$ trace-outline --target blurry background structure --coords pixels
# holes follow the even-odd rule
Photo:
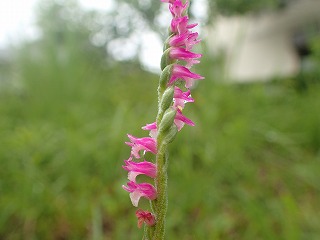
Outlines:
[[[230,80],[241,81],[269,80],[276,77],[291,77],[297,74],[300,70],[304,57],[310,53],[308,40],[320,31],[310,33],[312,27],[319,27],[320,19],[320,1],[310,0],[298,0],[296,1],[289,1],[288,5],[277,11],[269,11],[258,14],[230,16],[221,16],[217,17],[212,30],[209,26],[208,44],[213,52],[218,53],[222,50],[226,53],[226,67],[225,72]]]
[[[127,133],[144,137],[147,133],[139,128],[154,119],[157,106],[158,63],[170,18],[164,4],[157,0],[130,0],[104,1],[108,7],[102,9],[86,8],[83,0],[45,0],[36,4],[34,36],[16,39],[12,34],[10,44],[0,46],[0,239],[120,239],[141,239],[142,233],[137,230],[134,210],[127,194],[120,186],[126,182],[126,174],[121,167],[130,150],[125,144]],[[169,204],[167,228],[167,239],[255,239],[320,240],[320,123],[319,105],[320,101],[320,28],[318,15],[314,14],[320,1],[268,0],[217,0],[213,1],[193,0],[190,9],[192,19],[201,23],[199,28],[203,42],[197,51],[204,54],[201,64],[195,66],[195,71],[206,77],[192,92],[196,102],[185,109],[185,115],[196,121],[196,127],[184,128],[170,148],[169,178]],[[228,30],[229,23],[241,30]],[[148,207],[147,201],[141,201],[143,207]],[[7,8],[0,8],[2,14]],[[261,79],[270,81],[252,81]]]

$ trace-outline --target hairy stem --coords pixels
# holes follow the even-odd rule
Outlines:
[[[167,209],[167,150],[167,146],[165,145],[161,145],[156,158],[157,168],[157,178],[155,179],[155,183],[157,190],[157,198],[155,202],[155,207],[156,223],[154,235],[153,240],[162,240],[164,239],[165,231],[165,220]],[[161,141],[160,144],[162,144]]]

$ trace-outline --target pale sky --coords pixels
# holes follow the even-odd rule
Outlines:
[[[34,20],[33,13],[32,9],[34,9],[36,0],[13,0],[9,1],[5,0],[1,0],[0,3],[0,47],[4,47],[3,46],[19,39],[23,36],[29,36],[29,37],[33,35],[35,30],[31,27]]]
[[[0,0],[0,49],[11,44],[16,44],[25,39],[34,39],[38,37],[37,29],[35,25],[35,12],[38,1],[46,1],[44,0]],[[139,54],[142,61],[149,70],[157,71],[162,52],[162,44],[155,34],[151,32],[147,32],[142,36],[140,36],[145,46]],[[107,11],[113,8],[113,4],[114,0],[77,0],[84,8],[103,11]],[[194,3],[197,15],[202,15],[205,10],[204,4],[205,0],[199,0]],[[126,49],[127,54],[131,50]],[[56,0],[60,2],[64,0]]]
[[[40,0],[0,0],[0,48],[8,44],[13,43],[19,42],[22,38],[37,38],[37,31],[35,25],[35,12],[37,4]],[[106,11],[112,8],[112,0],[79,0],[81,5],[88,9],[95,9],[103,11]]]
[[[25,39],[34,39],[38,37],[37,29],[35,25],[35,12],[37,5],[37,3],[42,0],[0,0],[0,49],[11,44],[16,44]],[[157,39],[153,33],[146,33],[145,36],[140,36],[147,46],[139,53],[143,63],[151,70],[155,70],[159,68],[159,62],[162,52],[162,44],[159,39]],[[77,0],[84,8],[105,11],[112,9],[113,5],[113,0]],[[126,53],[130,52],[130,49],[126,51]]]

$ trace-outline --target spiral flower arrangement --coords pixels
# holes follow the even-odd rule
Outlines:
[[[182,129],[185,124],[194,126],[194,122],[182,114],[186,103],[194,102],[190,90],[196,81],[204,78],[190,70],[194,64],[198,64],[202,55],[197,53],[192,52],[193,46],[199,43],[197,32],[191,31],[198,24],[189,24],[189,19],[187,13],[189,4],[188,1],[184,3],[180,0],[160,0],[165,3],[168,3],[172,18],[169,30],[169,36],[165,42],[163,54],[161,61],[161,72],[158,89],[158,113],[155,122],[148,124],[141,129],[149,131],[149,137],[138,138],[128,134],[129,141],[125,143],[131,147],[131,153],[129,158],[125,161],[123,167],[128,173],[128,184],[121,187],[129,193],[133,206],[138,207],[141,198],[147,198],[150,202],[150,210],[145,210],[137,209],[136,214],[139,228],[145,225],[144,235],[143,239],[154,240],[160,240],[164,239],[165,233],[165,220],[167,209],[167,179],[168,157],[168,144],[172,142],[177,133]],[[144,182],[140,183],[136,180],[138,175],[144,175],[153,180],[154,184]],[[153,157],[153,161],[147,161],[144,156],[149,151]]]

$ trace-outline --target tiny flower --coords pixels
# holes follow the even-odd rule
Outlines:
[[[156,141],[154,138],[148,137],[141,138],[137,138],[133,136],[128,134],[128,136],[131,142],[126,142],[126,144],[132,147],[131,154],[136,158],[140,158],[139,151],[142,150],[156,154],[157,152],[156,145]]]
[[[184,66],[189,69],[195,64],[201,63],[200,62],[200,61],[195,59],[192,59],[188,60],[186,65]]]
[[[185,85],[186,88],[190,88],[193,84],[194,81],[197,80],[203,79],[204,78],[200,75],[192,72],[187,68],[183,66],[176,64],[174,64],[172,72],[171,77],[168,84],[171,85],[176,81],[179,79],[181,79],[185,81],[186,82]]]
[[[175,35],[173,36],[168,40],[169,46],[174,47],[185,47],[186,50],[191,50],[193,46],[193,45],[197,44],[202,40],[197,40],[198,34],[199,33],[192,33],[186,32],[180,35]]]
[[[187,1],[184,5],[181,1],[182,0],[177,0],[175,1],[174,1],[170,4],[169,9],[173,17],[182,17],[182,15],[188,7],[188,3]]]
[[[157,129],[156,122],[154,122],[150,124],[147,124],[143,127],[142,128],[143,130],[147,130],[151,132],[149,134],[152,138],[156,139],[157,135]]]
[[[169,55],[171,59],[175,59],[182,60],[186,61],[188,65],[192,64],[193,60],[202,56],[202,54],[199,54],[188,51],[186,49],[179,47],[173,47],[169,49]]]
[[[194,102],[194,100],[191,96],[191,94],[190,90],[183,92],[179,87],[175,86],[174,91],[174,108],[179,108],[183,109],[185,105],[185,103],[190,102]]]
[[[149,226],[153,226],[155,223],[155,216],[151,213],[148,211],[144,211],[140,209],[139,208],[136,212],[136,216],[138,219],[138,228],[141,228],[144,222]]]
[[[189,24],[188,26],[188,17],[186,16],[183,17],[175,18],[172,19],[171,24],[171,32],[180,35],[185,33],[189,31],[189,29],[191,29],[198,25],[199,24]]]
[[[173,35],[168,41],[169,45],[173,47],[181,47],[186,45],[186,41],[188,40],[188,36],[191,35],[187,32],[185,33],[184,33],[180,35]]]
[[[150,200],[154,200],[155,199],[157,195],[156,190],[151,184],[147,183],[139,183],[139,184],[133,181],[129,181],[127,184],[127,186],[123,185],[123,189],[130,193],[130,198],[133,205],[133,206],[137,207],[140,199],[142,197],[144,197]]]
[[[185,124],[192,126],[196,125],[194,124],[195,123],[183,115],[181,110],[178,107],[176,115],[174,122],[176,125],[178,129],[178,131],[180,131],[184,125]]]
[[[194,33],[190,33],[188,36],[187,40],[185,44],[186,45],[186,49],[188,50],[192,49],[193,45],[197,44],[202,41],[197,39],[198,37],[198,33],[196,32]]]
[[[137,176],[141,174],[143,174],[152,178],[155,178],[156,176],[156,165],[150,162],[143,160],[145,161],[139,162],[135,162],[130,159],[124,161],[126,165],[122,166],[125,170],[129,171],[128,176],[128,178],[129,180],[134,182]]]

